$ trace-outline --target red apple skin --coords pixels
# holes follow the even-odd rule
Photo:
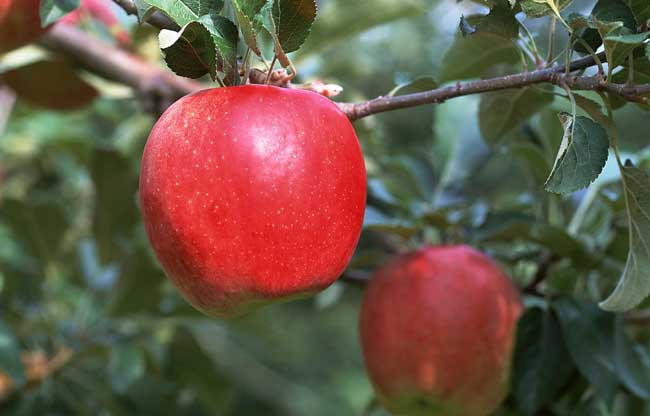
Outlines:
[[[169,278],[192,305],[206,314],[221,317],[237,315],[271,301],[307,296],[323,289],[335,281],[346,268],[359,239],[365,207],[366,181],[364,161],[356,135],[347,117],[333,102],[312,92],[257,85],[206,90],[184,97],[169,108],[155,125],[146,144],[141,166],[140,201],[146,231],[157,257]]]
[[[39,11],[40,9],[40,0],[0,0],[0,53],[7,52],[25,45],[32,42],[42,35],[46,31],[41,26]]]
[[[495,410],[507,395],[516,324],[522,308],[518,292],[500,268],[485,255],[467,246],[426,247],[398,257],[378,270],[374,275],[365,293],[360,315],[360,336],[365,364],[379,401],[389,410],[399,415],[484,416]]]

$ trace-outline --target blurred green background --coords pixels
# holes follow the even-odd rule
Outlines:
[[[0,364],[0,415],[303,415],[314,416],[382,414],[372,406],[373,392],[364,372],[357,336],[357,316],[363,288],[341,281],[314,298],[271,306],[230,321],[208,319],[193,310],[179,297],[158,266],[146,240],[137,205],[138,172],[141,153],[154,118],[144,113],[132,93],[104,84],[104,95],[86,110],[69,113],[47,112],[18,101],[0,138]],[[552,264],[546,290],[547,296],[568,296],[591,303],[603,298],[616,282],[626,257],[627,233],[620,189],[612,162],[595,188],[564,199],[543,192],[542,185],[555,157],[562,129],[554,114],[568,106],[558,98],[551,107],[494,144],[482,140],[477,122],[479,97],[464,97],[439,105],[397,111],[361,120],[354,124],[367,157],[369,200],[363,236],[350,269],[370,272],[388,258],[386,246],[415,247],[423,243],[462,242],[474,244],[498,259],[522,287],[533,278],[538,256],[550,252],[562,259]],[[397,85],[422,75],[436,76],[442,56],[456,33],[460,16],[488,10],[470,2],[422,0],[322,0],[316,25],[304,48],[294,56],[302,81],[318,78],[344,86],[340,101],[359,101],[387,93]],[[613,386],[612,401],[594,391],[585,377],[572,373],[579,381],[543,413],[563,415],[650,414],[642,395],[631,395],[624,384]],[[625,155],[646,164],[648,115],[630,104],[617,112]],[[637,359],[649,369],[648,330],[635,327],[629,333]],[[144,55],[156,55],[155,31],[134,27]],[[544,50],[549,18],[525,21]],[[595,203],[576,220],[574,212],[589,191]],[[501,414],[522,414],[515,398],[508,399]],[[570,10],[587,12],[594,1],[576,1]],[[34,370],[49,375],[34,383]],[[603,400],[614,406],[602,414]],[[123,16],[126,25],[135,19]]]

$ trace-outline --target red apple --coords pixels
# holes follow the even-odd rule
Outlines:
[[[495,410],[507,394],[516,323],[522,308],[518,292],[498,266],[483,254],[467,246],[426,247],[398,257],[375,273],[365,293],[360,316],[360,338],[367,370],[380,402],[389,410],[399,415],[484,416]]]
[[[184,97],[169,108],[154,126],[144,150],[140,181],[140,201],[146,231],[158,259],[171,280],[194,307],[212,316],[231,316],[271,301],[307,296],[323,289],[335,281],[345,269],[359,239],[365,207],[366,190],[364,161],[356,135],[348,118],[333,102],[312,92],[259,85],[248,85],[207,90]]]
[[[40,0],[0,0],[0,54],[25,45],[35,40],[46,31],[41,26],[39,10],[40,10]]]

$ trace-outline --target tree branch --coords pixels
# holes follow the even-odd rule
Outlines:
[[[62,25],[55,25],[42,39],[42,44],[49,49],[63,54],[74,60],[88,70],[106,78],[132,87],[149,99],[153,97],[154,104],[149,106],[148,110],[159,113],[181,96],[209,87],[195,81],[179,77],[144,61],[126,52],[113,47],[74,28]],[[424,92],[392,97],[381,97],[358,103],[338,103],[340,107],[352,121],[383,112],[430,104],[441,103],[451,98],[513,88],[519,88],[539,84],[550,84],[569,87],[575,90],[603,91],[619,95],[629,101],[648,103],[648,99],[642,96],[650,93],[650,84],[634,85],[606,83],[601,77],[588,77],[566,74],[563,65],[554,67],[487,79],[465,82]],[[574,61],[570,66],[571,71],[583,70],[596,64],[592,56]],[[606,57],[602,53],[597,56],[601,61],[605,61]],[[128,0],[120,0],[119,3],[128,2]]]
[[[146,19],[146,22],[160,29],[176,30],[174,31],[180,30],[180,26],[164,14],[160,12],[156,11],[150,16]],[[134,0],[113,0],[116,4],[120,6],[128,14],[137,16],[137,9],[133,1]]]
[[[87,70],[113,81],[130,86],[144,97],[146,110],[156,113],[160,113],[177,99],[181,97],[208,87],[198,82],[177,76],[169,71],[148,63],[136,56],[107,44],[73,27],[66,25],[54,25],[41,39],[41,44],[50,50],[60,53],[71,59]]]

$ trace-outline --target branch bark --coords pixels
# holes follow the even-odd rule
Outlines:
[[[134,55],[107,44],[71,26],[65,25],[54,25],[41,39],[40,43],[48,49],[61,54],[72,60],[85,69],[109,80],[130,86],[143,96],[147,110],[158,114],[180,97],[209,87],[198,82],[177,76],[169,71],[146,62]]]
[[[74,28],[56,24],[42,39],[41,43],[49,49],[68,56],[88,70],[106,78],[132,87],[155,103],[150,110],[159,113],[177,99],[184,95],[209,87],[194,81],[179,77],[167,71],[145,62],[130,54],[106,44]],[[571,74],[566,74],[563,65],[548,68],[487,79],[464,82],[423,92],[394,97],[381,97],[358,103],[337,103],[352,121],[383,112],[442,102],[457,97],[493,91],[524,87],[539,84],[550,84],[569,87],[575,90],[603,91],[619,95],[629,101],[648,102],[647,98],[642,96],[650,93],[650,84],[634,85],[606,83],[601,77],[588,77]],[[570,66],[570,72],[582,70],[597,64],[592,56],[573,61]],[[133,4],[128,0],[115,0],[120,4]],[[603,52],[597,56],[603,63],[606,59]]]
[[[178,25],[164,14],[160,12],[155,12],[146,19],[147,23],[160,29],[179,30],[180,26]],[[137,9],[133,0],[114,0],[114,2],[122,8],[128,14],[137,16]]]

